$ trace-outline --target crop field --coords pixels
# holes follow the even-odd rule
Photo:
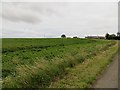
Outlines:
[[[3,81],[2,82],[3,88],[32,88],[49,87],[49,86],[51,83],[56,81],[58,77],[64,77],[64,75],[69,68],[73,68],[77,65],[82,63],[86,60],[95,56],[102,52],[104,52],[115,45],[116,45],[116,41],[106,40],[89,39],[71,38],[33,38],[3,38],[2,41],[2,77]]]

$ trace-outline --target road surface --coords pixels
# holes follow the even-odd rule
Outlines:
[[[113,61],[108,67],[102,74],[102,76],[101,74],[97,81],[93,84],[93,88],[119,88],[117,87],[120,86],[119,84],[118,86],[118,82],[118,59],[120,59],[120,52],[114,57]],[[120,61],[119,62],[120,64]]]

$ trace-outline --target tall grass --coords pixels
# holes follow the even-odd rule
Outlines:
[[[104,70],[105,70],[106,66],[111,63],[111,62],[113,59],[113,58],[117,52],[118,48],[117,47],[118,45],[117,44],[113,46],[108,48],[103,52],[97,53],[97,55],[93,57],[89,58],[84,61],[84,63],[77,65],[73,68],[69,69],[69,71],[65,76],[58,80],[53,82],[49,85],[49,88],[90,88],[91,86],[97,78],[100,73]]]

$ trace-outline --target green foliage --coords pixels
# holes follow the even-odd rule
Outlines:
[[[62,33],[61,38],[66,38],[66,36],[67,35],[63,34]]]
[[[5,38],[1,41],[3,42],[2,45],[3,45],[2,50],[3,48],[2,56],[3,60],[2,63],[3,69],[2,67],[3,77],[3,87],[12,88],[24,88],[33,87],[31,88],[45,87],[53,80],[57,77],[61,75],[68,68],[74,67],[76,65],[83,62],[85,60],[90,57],[94,56],[101,51],[102,51],[110,47],[116,43],[114,41],[100,40],[95,40],[89,39],[91,40],[85,39],[74,38],[70,39],[64,38],[63,39],[59,38],[51,39],[23,39],[19,38],[15,39],[9,39]]]
[[[105,37],[106,37],[106,39],[119,40],[120,40],[120,36],[116,36],[115,34],[111,34],[111,35],[107,33]]]
[[[91,86],[98,77],[99,74],[104,70],[105,70],[106,66],[113,60],[113,58],[117,51],[118,50],[117,45],[118,44],[116,44],[103,52],[97,53],[97,55],[93,57],[89,58],[84,61],[84,63],[77,65],[73,68],[71,68],[67,74],[62,78],[56,81],[51,83],[49,86],[49,88],[90,88]]]

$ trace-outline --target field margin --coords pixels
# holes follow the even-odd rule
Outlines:
[[[94,57],[86,60],[81,64],[78,65],[71,69],[69,73],[64,77],[62,79],[58,79],[56,82],[52,82],[50,86],[48,87],[53,88],[91,88],[91,85],[96,81],[99,76],[107,67],[112,61],[114,56],[117,54],[118,50],[118,42],[117,44],[111,47],[107,50],[101,53],[100,53]],[[96,63],[97,65],[95,66],[94,64],[92,67],[93,62],[95,64],[93,61],[95,61],[97,58],[99,63],[98,65],[97,62]],[[104,62],[102,62],[104,63],[100,62],[100,60],[102,61],[103,58]],[[110,56],[108,56],[106,55],[110,54]],[[100,67],[99,64],[100,64],[102,65]],[[91,68],[88,68],[89,67]],[[92,73],[94,74],[91,74]]]

